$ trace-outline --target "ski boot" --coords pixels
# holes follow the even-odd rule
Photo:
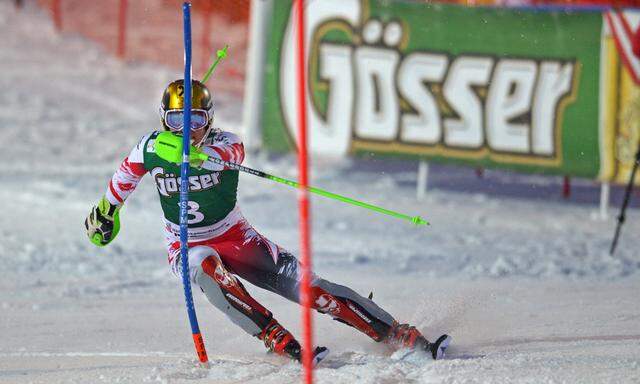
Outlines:
[[[258,336],[259,339],[262,340],[269,351],[282,356],[288,357],[301,363],[302,355],[301,346],[291,333],[282,326],[273,318],[270,322]],[[313,366],[317,365],[322,360],[326,357],[329,351],[326,347],[316,347],[314,351],[313,360]]]
[[[394,324],[389,332],[385,342],[390,345],[397,348],[406,348],[425,351],[430,353],[434,360],[438,360],[444,358],[445,352],[452,339],[451,337],[445,334],[441,336],[433,343],[429,342],[416,328],[407,324]]]

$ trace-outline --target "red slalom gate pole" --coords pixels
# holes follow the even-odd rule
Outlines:
[[[125,58],[126,40],[126,27],[128,0],[120,0],[119,6],[118,23],[118,35],[117,56],[121,59]]]
[[[53,0],[52,7],[52,14],[55,28],[58,32],[62,30],[62,25],[61,4],[61,0]]]
[[[308,182],[307,133],[306,95],[306,69],[304,35],[305,31],[304,22],[304,0],[296,0],[294,9],[296,13],[297,39],[297,60],[298,106],[298,165],[300,178],[299,197],[299,215],[300,231],[302,278],[300,290],[300,294],[302,309],[303,351],[302,357],[304,370],[305,383],[311,384],[313,380],[313,369],[312,365],[313,351],[311,307],[311,289],[310,285],[312,264],[311,259],[310,230],[310,211],[307,187]]]
[[[210,37],[211,33],[211,24],[212,4],[212,0],[207,0],[203,5],[203,29],[201,43],[202,44],[201,51],[202,53],[201,58],[201,66],[205,71],[209,63],[209,55],[211,47],[211,41]]]

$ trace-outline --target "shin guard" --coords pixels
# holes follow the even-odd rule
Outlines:
[[[238,325],[251,335],[257,336],[267,327],[272,318],[272,314],[254,299],[249,294],[239,280],[233,275],[226,270],[219,258],[214,255],[203,260],[201,265],[202,273],[196,273],[196,281],[212,304],[225,313],[234,323]]]
[[[313,308],[319,312],[328,314],[336,320],[351,326],[366,334],[374,340],[378,342],[385,340],[393,323],[393,318],[374,304],[371,300],[364,298],[346,287],[334,285],[342,289],[330,292],[319,286],[312,286],[313,302]],[[339,295],[340,291],[346,295]]]

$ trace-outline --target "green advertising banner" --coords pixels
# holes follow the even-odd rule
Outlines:
[[[600,166],[599,129],[599,78],[602,17],[599,13],[538,12],[491,8],[474,8],[406,1],[364,0],[309,0],[306,9],[306,36],[309,82],[306,87],[309,97],[309,144],[313,153],[334,156],[369,153],[420,158],[486,167],[497,167],[526,172],[560,174],[597,178]],[[296,77],[291,1],[279,0],[274,3],[268,42],[265,89],[265,108],[262,122],[264,147],[277,151],[289,151],[294,148],[296,135]]]

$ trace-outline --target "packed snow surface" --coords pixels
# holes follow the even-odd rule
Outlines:
[[[640,214],[634,201],[614,257],[607,255],[616,219],[600,220],[597,214],[597,187],[587,180],[575,184],[575,196],[566,201],[559,198],[560,182],[555,178],[489,171],[478,181],[472,170],[435,166],[430,174],[431,189],[423,201],[415,200],[415,163],[371,158],[337,162],[314,160],[313,185],[430,220],[431,226],[424,228],[322,198],[313,198],[313,242],[315,271],[323,277],[350,286],[365,296],[372,290],[376,301],[401,321],[413,323],[431,339],[446,331],[455,338],[447,360],[439,361],[405,351],[392,352],[353,330],[324,316],[315,315],[315,341],[333,351],[314,373],[320,383],[640,383]],[[30,5],[18,12],[10,2],[0,5],[0,123],[3,140],[0,167],[0,198],[7,205],[0,219],[0,311],[0,383],[300,383],[301,365],[266,354],[262,345],[229,322],[196,291],[195,302],[212,365],[207,369],[197,366],[180,281],[170,274],[161,235],[161,212],[152,183],[145,179],[122,211],[122,230],[115,243],[96,249],[86,238],[83,222],[92,205],[100,198],[114,169],[143,134],[160,126],[156,112],[163,87],[181,74],[144,64],[119,62],[78,36],[57,34],[45,14]],[[296,254],[298,250],[296,190],[242,174],[239,199],[244,214],[260,232]],[[250,286],[248,290],[296,334],[300,334],[298,305]],[[296,179],[295,158],[248,154],[247,164],[284,177]],[[217,125],[240,133],[241,100],[219,93],[216,99]],[[620,201],[620,189],[614,190],[615,201]]]

